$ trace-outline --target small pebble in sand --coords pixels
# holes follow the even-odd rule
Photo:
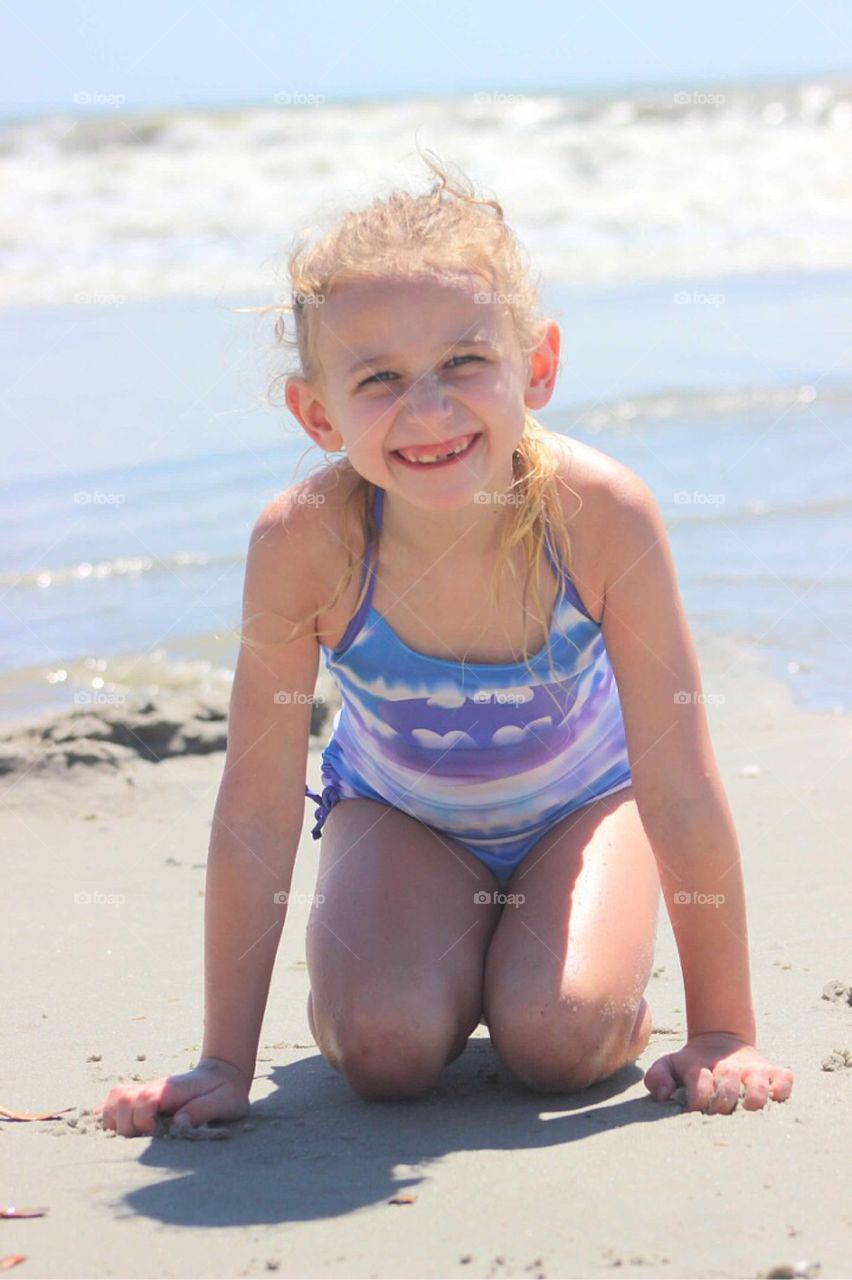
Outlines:
[[[852,1068],[852,1052],[846,1049],[834,1049],[821,1063],[822,1070],[827,1071],[834,1071]]]
[[[102,1054],[92,1054],[87,1057],[87,1062],[98,1062],[102,1061]]]
[[[210,1125],[203,1124],[195,1126],[188,1119],[178,1120],[174,1117],[157,1114],[154,1118],[154,1137],[166,1137],[172,1139],[182,1139],[198,1141],[218,1140],[231,1138],[231,1131],[226,1128],[217,1128]]]
[[[807,1260],[801,1260],[793,1264],[788,1263],[776,1265],[766,1273],[766,1280],[798,1280],[798,1278],[805,1278],[817,1276],[821,1268],[821,1263]]]
[[[100,1117],[92,1108],[77,1108],[75,1115],[64,1115],[55,1124],[44,1130],[52,1136],[65,1136],[74,1135],[87,1136],[102,1128]]]
[[[837,1003],[852,1005],[852,986],[845,983],[840,980],[832,980],[823,986],[822,998]]]

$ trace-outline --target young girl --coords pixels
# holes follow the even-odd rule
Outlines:
[[[648,487],[633,472],[592,447],[545,430],[532,415],[551,399],[559,365],[559,330],[540,316],[526,262],[499,206],[427,159],[438,180],[427,194],[394,193],[346,216],[316,244],[296,247],[289,259],[300,370],[286,381],[286,403],[315,445],[343,456],[274,500],[256,521],[247,558],[241,645],[231,701],[228,750],[215,810],[207,874],[204,1042],[194,1070],[143,1085],[117,1085],[102,1104],[103,1123],[127,1136],[151,1132],[156,1111],[199,1122],[245,1115],[266,1002],[308,796],[317,803],[318,883],[307,930],[308,1021],[321,1052],[361,1096],[372,1099],[414,1098],[433,1086],[482,1020],[498,1056],[522,1083],[541,1092],[579,1091],[639,1058],[648,1045],[653,1020],[643,994],[652,966],[660,886],[675,934],[685,984],[687,1043],[652,1063],[643,1082],[657,1100],[684,1085],[689,1108],[725,1112],[789,1097],[793,1074],[765,1059],[755,1047],[744,894],[736,834],[708,735],[699,670],[661,514]],[[322,760],[322,792],[305,787],[311,705],[321,653],[342,694]]]

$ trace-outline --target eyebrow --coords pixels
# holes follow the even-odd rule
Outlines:
[[[387,353],[358,357],[356,361],[347,371],[346,376],[349,377],[360,370],[369,369],[381,364],[394,364],[400,362],[400,357]],[[490,339],[467,339],[463,335],[448,343],[443,345],[441,349],[445,353],[461,346],[468,347],[487,347],[495,349],[495,343]]]

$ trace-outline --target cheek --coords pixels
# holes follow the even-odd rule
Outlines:
[[[501,372],[493,377],[482,381],[478,386],[471,388],[472,396],[482,406],[487,406],[502,418],[511,413],[516,405],[523,404],[523,388],[512,373]]]
[[[392,418],[393,406],[388,397],[376,397],[367,402],[363,402],[353,407],[348,416],[345,430],[350,447],[368,447],[374,442],[379,443]]]

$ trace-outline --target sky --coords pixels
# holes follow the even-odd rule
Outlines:
[[[715,82],[847,73],[852,63],[852,0],[721,0],[700,4],[684,0],[401,0],[325,0],[322,4],[277,0],[0,0],[0,114],[9,117],[121,107],[128,110],[175,106],[270,105],[309,94],[325,100],[501,90],[577,90],[678,85],[684,89]]]

